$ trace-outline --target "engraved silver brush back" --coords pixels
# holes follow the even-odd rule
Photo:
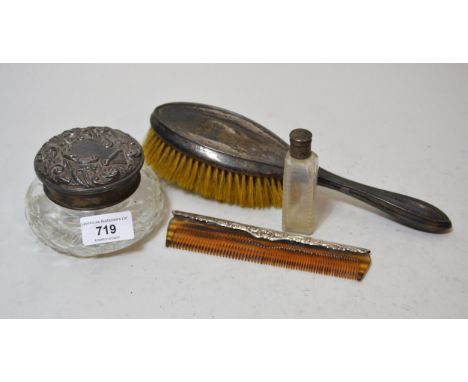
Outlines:
[[[195,103],[177,102],[162,105],[156,108],[151,116],[151,126],[159,137],[166,143],[182,153],[201,161],[218,167],[222,169],[251,176],[260,176],[282,179],[284,160],[289,146],[277,136],[261,125],[241,115],[217,107]],[[372,187],[341,177],[319,167],[318,178],[318,185],[334,189],[358,199],[381,210],[400,223],[419,230],[436,233],[449,232],[452,226],[451,221],[443,211],[424,201],[404,195]]]

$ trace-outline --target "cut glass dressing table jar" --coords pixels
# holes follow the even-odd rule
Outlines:
[[[34,166],[37,177],[30,186],[26,194],[25,209],[26,217],[33,231],[42,242],[60,252],[82,257],[87,257],[110,253],[124,248],[142,239],[162,221],[164,208],[164,199],[159,181],[155,173],[148,167],[144,165],[144,156],[142,148],[138,142],[126,133],[106,127],[87,127],[68,130],[52,138],[44,144],[35,157]]]

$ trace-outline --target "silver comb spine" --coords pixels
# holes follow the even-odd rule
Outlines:
[[[364,255],[370,254],[370,250],[363,248],[320,240],[304,235],[296,234],[264,228],[212,217],[175,210],[171,211],[175,217],[179,217],[193,221],[196,221],[219,226],[235,230],[243,231],[256,238],[271,241],[287,241],[309,246],[314,248]]]

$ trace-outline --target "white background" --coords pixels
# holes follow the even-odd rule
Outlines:
[[[0,65],[0,124],[2,131],[1,169],[2,185],[0,256],[0,317],[186,317],[468,317],[468,268],[467,211],[468,65],[186,65]],[[79,259],[57,253],[40,243],[31,232],[24,218],[24,194],[34,176],[33,159],[40,146],[52,136],[74,126],[105,125],[123,130],[142,141],[149,126],[149,115],[157,105],[171,101],[191,101],[207,103],[233,110],[259,122],[286,140],[291,128],[308,128],[314,133],[313,149],[318,153],[321,165],[328,170],[367,184],[407,194],[433,203],[447,213],[454,225],[452,233],[437,235],[421,232],[399,225],[364,204],[331,190],[319,188],[317,201],[318,225],[314,237],[372,249],[373,263],[364,281],[358,282],[165,248],[165,226],[142,243],[121,255],[95,259]],[[213,202],[167,185],[165,189],[170,208],[209,215],[280,230],[281,213],[280,209],[252,210]]]
[[[116,62],[379,62],[468,62],[466,14],[468,10],[465,0],[355,0],[293,0],[287,1],[242,0],[219,2],[215,0],[175,0],[168,2],[149,0],[85,0],[64,2],[59,0],[3,0],[0,15],[0,58],[7,62]],[[241,379],[278,381],[319,379],[323,381],[361,381],[412,379],[465,381],[466,377],[464,345],[467,341],[466,321],[390,320],[221,320],[160,320],[154,321],[102,320],[1,320],[0,356],[3,361],[0,375],[9,381],[52,380],[62,381],[103,380],[125,381],[136,377],[144,381],[215,380],[237,381]]]

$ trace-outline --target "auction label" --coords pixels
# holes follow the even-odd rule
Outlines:
[[[134,238],[134,233],[132,220],[132,216],[130,211],[120,212],[84,217],[80,218],[82,237],[83,244],[86,246],[124,240],[129,240]]]

